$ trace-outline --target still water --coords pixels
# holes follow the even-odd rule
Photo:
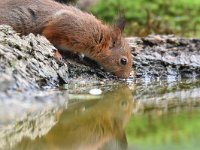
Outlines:
[[[0,102],[1,111],[0,109],[0,149],[25,150],[166,150],[170,149],[173,150],[195,150],[199,149],[200,145],[200,80],[185,80],[172,82],[162,81],[148,82],[138,81],[133,84],[123,85],[97,85],[88,87],[84,85],[68,85],[66,90],[62,89],[58,90],[48,90],[48,91],[29,94],[31,101],[26,100],[16,103],[14,98],[12,97],[9,103],[5,103],[2,99]],[[91,88],[96,88],[101,89],[103,93],[99,95],[94,95],[88,94]]]

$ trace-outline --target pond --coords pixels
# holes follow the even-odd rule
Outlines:
[[[124,84],[101,84],[88,86],[81,83],[77,84],[72,84],[66,85],[59,89],[46,89],[43,91],[22,93],[18,92],[12,93],[9,100],[0,99],[0,124],[0,149],[27,150],[65,150],[130,150],[169,150],[184,150],[188,149],[193,150],[197,150],[200,145],[200,80],[194,79],[193,80],[169,81],[147,81],[141,80]],[[96,95],[91,95],[89,91],[96,88],[103,92]]]

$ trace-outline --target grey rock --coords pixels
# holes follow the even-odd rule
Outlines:
[[[0,82],[4,82],[8,80],[14,80],[10,86],[6,86],[1,84],[1,89],[10,88],[25,90],[32,89],[36,89],[42,86],[57,86],[61,80],[67,83],[68,73],[68,69],[67,65],[63,62],[58,62],[54,59],[53,54],[54,49],[55,49],[47,39],[41,36],[36,36],[32,34],[25,36],[20,37],[15,31],[13,31],[11,27],[7,26],[0,26],[0,74],[1,80]]]
[[[200,77],[200,61],[198,61],[200,58],[200,39],[175,37],[174,35],[152,35],[142,38],[137,38],[133,37],[127,38],[129,44],[132,49],[132,53],[134,57],[133,60],[133,65],[135,69],[135,73],[136,77],[144,77],[147,75],[153,78],[157,77],[162,78],[166,78],[172,75],[178,78],[184,77],[191,78]]]

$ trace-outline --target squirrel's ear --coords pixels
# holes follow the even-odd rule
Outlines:
[[[119,28],[121,32],[123,32],[126,24],[125,18],[122,16],[118,17],[118,18],[115,24],[115,27]]]

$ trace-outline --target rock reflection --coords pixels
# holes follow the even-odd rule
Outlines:
[[[83,101],[72,105],[67,109],[61,112],[57,113],[58,122],[46,135],[42,137],[38,137],[34,140],[29,139],[24,137],[21,142],[16,145],[13,149],[20,150],[34,150],[38,149],[43,150],[81,150],[125,150],[127,146],[127,142],[125,133],[124,129],[128,121],[131,116],[133,104],[133,100],[131,92],[128,87],[122,87],[114,90],[104,95],[102,99],[94,100]]]

